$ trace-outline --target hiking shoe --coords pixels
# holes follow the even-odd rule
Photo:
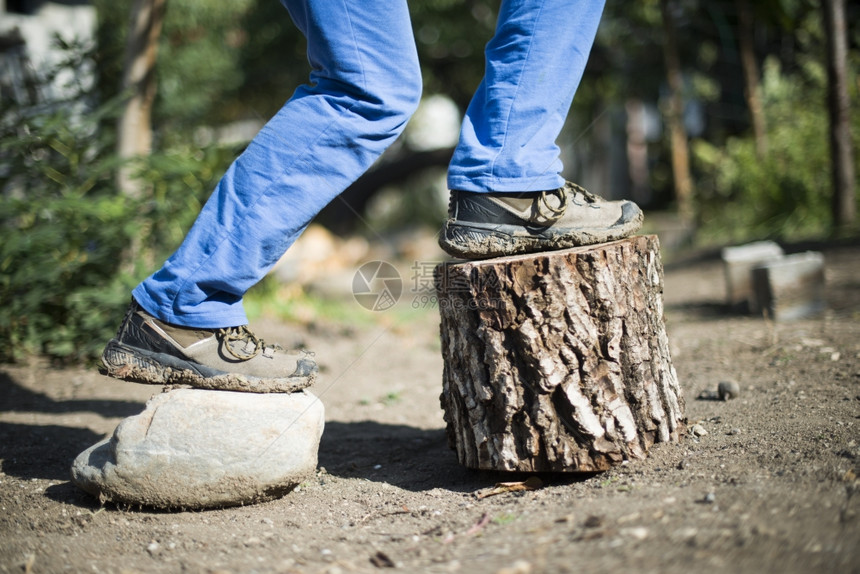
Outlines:
[[[115,338],[108,343],[102,355],[100,372],[111,377],[147,384],[188,385],[199,388],[265,393],[270,392],[294,392],[311,385],[315,379],[318,369],[311,353],[300,351],[287,351],[278,345],[270,345],[258,338],[245,326],[216,329],[198,329],[171,325],[158,320],[133,301]]]
[[[444,224],[439,240],[440,246],[452,256],[468,259],[473,259],[561,249],[622,239],[635,233],[642,226],[643,214],[636,204],[628,200],[608,201],[587,191],[579,185],[569,182],[563,187],[555,190],[523,193],[475,193],[452,190],[449,205],[449,218]]]

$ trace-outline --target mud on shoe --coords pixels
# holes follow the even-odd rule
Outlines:
[[[309,386],[314,382],[318,369],[312,354],[304,351],[288,351],[277,345],[267,344],[256,336],[245,326],[216,329],[198,329],[175,326],[163,322],[148,313],[133,300],[115,338],[108,343],[102,354],[100,372],[111,377],[140,383],[166,385],[189,385],[197,388],[264,393],[275,392],[287,393],[297,391]]]
[[[562,249],[617,240],[630,236],[642,226],[643,214],[636,204],[628,200],[610,201],[593,194],[576,184],[569,182],[563,187],[555,190],[523,193],[475,193],[452,190],[449,205],[449,219],[444,223],[439,240],[440,247],[452,256],[468,259],[475,259]]]

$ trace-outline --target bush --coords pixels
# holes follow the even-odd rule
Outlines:
[[[68,107],[38,109],[10,106],[3,109],[0,148],[7,159],[3,166],[3,197],[0,206],[0,228],[4,237],[0,246],[0,345],[0,359],[11,360],[29,352],[42,351],[57,357],[69,358],[86,354],[86,341],[93,333],[92,326],[106,306],[93,296],[93,289],[106,288],[106,280],[117,275],[119,262],[131,231],[134,209],[120,197],[106,192],[112,172],[112,158],[104,151],[109,142],[93,136],[95,116],[85,119]]]
[[[87,112],[85,94],[76,94],[72,101],[47,104],[3,100],[0,104],[0,302],[0,361],[12,361],[36,352],[62,363],[93,360],[115,330],[129,301],[131,289],[158,261],[178,245],[229,159],[223,150],[172,149],[138,162],[138,175],[145,183],[145,196],[135,200],[122,195],[113,184],[120,162],[116,156],[112,126],[121,104],[111,101]]]
[[[693,142],[693,154],[700,174],[698,187],[702,213],[700,235],[703,240],[744,241],[755,238],[793,239],[828,236],[833,230],[830,207],[832,194],[830,149],[828,137],[829,123],[826,106],[826,81],[822,65],[808,60],[803,71],[790,75],[783,74],[777,61],[770,59],[765,62],[762,89],[767,126],[768,150],[766,157],[758,157],[752,136],[730,139],[722,149],[703,141]],[[860,109],[855,105],[853,116],[855,142],[860,134]]]

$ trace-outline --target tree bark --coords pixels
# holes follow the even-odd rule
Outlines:
[[[166,0],[135,0],[132,9],[126,48],[121,90],[129,95],[118,125],[117,153],[122,160],[150,154],[152,142],[151,111],[156,92],[155,66],[157,54],[157,47],[166,8]],[[133,197],[139,197],[142,191],[138,183],[132,179],[129,168],[125,167],[119,170],[117,183],[122,192]]]
[[[766,157],[768,146],[765,117],[763,111],[758,67],[755,55],[753,36],[753,24],[749,0],[736,0],[739,22],[738,32],[740,56],[745,82],[745,94],[752,124],[757,156],[761,158]]]
[[[682,98],[683,82],[675,28],[671,14],[668,0],[661,0],[660,4],[664,33],[664,58],[670,94],[666,114],[670,136],[673,179],[679,215],[684,222],[689,223],[694,219],[693,191],[689,160],[688,139],[683,120],[683,112],[684,108]]]
[[[661,261],[657,236],[639,236],[607,244],[539,254],[478,261],[440,264],[436,270],[444,363],[442,400],[449,442],[463,465],[471,468],[510,471],[600,471],[624,460],[644,458],[654,442],[676,442],[684,432],[684,402],[671,358],[663,320]]]
[[[833,222],[837,229],[850,226],[856,220],[855,171],[851,134],[850,107],[847,79],[847,40],[845,6],[845,0],[824,0],[823,11],[827,43],[828,105],[830,124],[830,140],[832,160],[832,182],[833,186],[832,207]]]

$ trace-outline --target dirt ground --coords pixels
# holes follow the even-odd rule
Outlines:
[[[327,424],[320,449],[318,472],[285,497],[259,505],[200,512],[169,512],[101,505],[69,482],[69,464],[78,453],[112,432],[122,418],[138,413],[147,399],[161,389],[111,380],[86,369],[56,370],[38,364],[0,368],[0,572],[324,572],[329,574],[386,570],[451,573],[608,572],[860,572],[860,272],[860,246],[826,247],[828,312],[814,319],[776,324],[726,311],[720,260],[707,256],[667,265],[665,277],[666,320],[677,372],[685,393],[689,425],[698,424],[707,434],[686,437],[681,443],[656,445],[647,460],[631,462],[599,475],[541,475],[541,489],[479,497],[498,482],[529,478],[465,470],[447,446],[439,400],[442,367],[435,310],[407,311],[360,325],[316,321],[301,327],[262,320],[257,327],[267,338],[315,349],[322,371],[313,390],[325,404]],[[727,402],[697,398],[729,378],[740,383],[741,397]],[[407,290],[398,306],[415,301]]]

